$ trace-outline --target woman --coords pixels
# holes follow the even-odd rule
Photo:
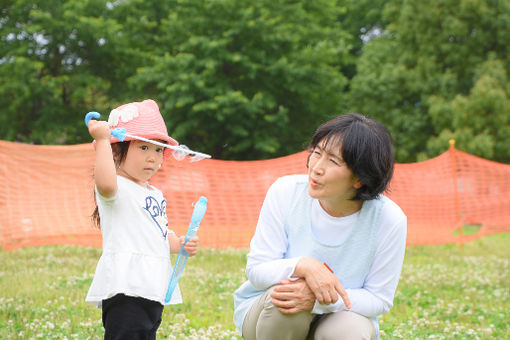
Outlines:
[[[405,249],[407,219],[401,209],[393,202],[382,194],[393,175],[394,158],[391,137],[383,125],[362,115],[351,113],[336,117],[318,128],[312,138],[309,149],[308,174],[287,176],[278,179],[269,189],[261,210],[255,234],[251,242],[247,262],[246,272],[248,279],[234,294],[235,304],[234,322],[245,340],[295,339],[378,339],[377,316],[390,310],[400,275]]]

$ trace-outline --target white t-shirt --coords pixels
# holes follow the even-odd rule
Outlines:
[[[288,247],[288,239],[284,229],[284,219],[290,209],[291,199],[296,181],[302,180],[307,175],[295,175],[279,178],[269,189],[261,210],[256,230],[250,245],[250,251],[247,257],[246,275],[256,289],[263,290],[284,280],[291,279],[296,265],[300,258],[282,258]],[[394,295],[399,279],[405,252],[407,224],[407,218],[399,207],[394,203],[390,201],[381,212],[380,221],[381,225],[377,236],[375,256],[363,288],[359,289],[346,289],[352,306],[351,311],[369,317],[373,317],[389,311],[393,304]],[[349,235],[358,217],[359,213],[344,217],[332,217],[324,211],[317,200],[312,203],[311,220],[313,236],[319,240],[323,240],[328,244],[339,244]],[[336,304],[324,305],[316,304],[312,312],[319,314],[345,310],[344,302],[340,297]]]
[[[113,197],[105,198],[96,191],[96,196],[101,222],[101,230],[103,238],[103,252],[98,262],[93,280],[85,301],[100,307],[102,306],[102,301],[120,293],[130,296],[141,297],[165,304],[164,301],[172,269],[170,258],[170,249],[167,235],[169,231],[166,213],[166,201],[161,191],[152,186],[145,188],[128,179],[117,175],[117,182],[118,190]],[[182,303],[182,298],[178,285],[169,304]]]

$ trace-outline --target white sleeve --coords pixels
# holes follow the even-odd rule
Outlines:
[[[358,289],[345,289],[351,302],[351,311],[358,313],[367,317],[373,317],[388,312],[393,305],[394,295],[397,287],[401,272],[405,251],[407,228],[407,220],[406,216],[402,214],[400,218],[392,225],[381,229],[379,232],[377,246],[375,256],[368,275],[362,288]],[[321,314],[333,312],[347,309],[339,295],[338,303],[327,305],[321,305],[317,301],[311,313]]]
[[[288,239],[284,227],[284,222],[286,214],[290,207],[290,203],[294,188],[293,181],[289,181],[288,176],[277,180],[269,189],[266,195],[259,217],[255,233],[250,244],[250,251],[247,257],[246,275],[253,286],[257,289],[261,290],[266,289],[273,285],[278,284],[281,280],[290,279],[296,265],[300,258],[284,259],[288,244]]]

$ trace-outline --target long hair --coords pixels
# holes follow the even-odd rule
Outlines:
[[[115,143],[111,145],[112,149],[112,152],[116,168],[118,168],[125,159],[126,158],[130,142],[131,141],[121,142]],[[96,198],[95,189],[94,191],[94,198],[95,208],[91,216],[93,222],[96,227],[100,228],[100,217]]]

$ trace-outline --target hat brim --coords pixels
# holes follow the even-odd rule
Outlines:
[[[143,136],[139,136],[141,137],[152,140],[162,140],[166,142],[167,144],[175,146],[179,145],[179,144],[176,140],[169,136],[157,133],[152,133],[154,134],[144,134]],[[110,143],[114,143],[121,142],[120,140],[112,136],[111,139]],[[136,138],[135,138],[127,136],[124,140],[125,141],[136,140]]]

